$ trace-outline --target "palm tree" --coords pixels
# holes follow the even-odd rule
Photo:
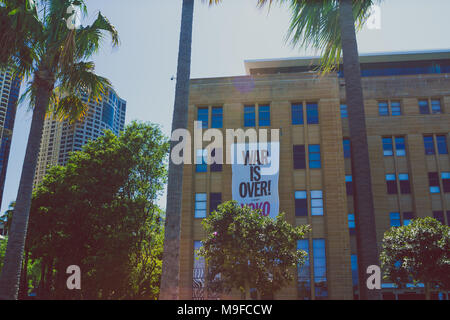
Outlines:
[[[356,214],[360,294],[360,299],[380,299],[379,292],[368,290],[365,285],[367,267],[371,265],[379,265],[372,189],[364,106],[359,57],[356,38],[356,30],[362,28],[367,19],[376,0],[258,0],[258,6],[270,5],[274,2],[289,4],[291,13],[291,22],[288,32],[288,36],[294,46],[309,47],[319,50],[322,56],[320,69],[325,72],[331,71],[341,62],[341,53],[343,57],[343,67],[345,79],[352,155],[352,169],[355,188],[354,203]]]
[[[85,61],[99,50],[105,33],[110,35],[114,46],[119,45],[118,32],[100,12],[92,25],[71,30],[66,22],[71,16],[67,9],[72,5],[79,6],[83,13],[88,13],[84,0],[39,0],[36,5],[33,0],[0,0],[0,67],[12,67],[18,76],[31,78],[24,96],[30,98],[30,105],[33,110],[33,115],[19,187],[3,269],[0,278],[0,299],[17,299],[19,287],[21,268],[31,202],[33,181],[44,121],[46,113],[50,111],[60,118],[74,121],[85,115],[89,105],[83,101],[82,96],[87,96],[88,100],[94,99],[98,100],[110,84],[108,80],[95,74],[93,62]]]

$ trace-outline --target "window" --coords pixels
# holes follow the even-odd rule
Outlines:
[[[198,108],[198,113],[197,120],[202,122],[201,127],[204,129],[208,128],[209,113],[208,108],[209,107],[201,107],[203,108]]]
[[[390,194],[396,194],[398,193],[397,188],[396,174],[388,174],[386,175],[387,193]]]
[[[205,193],[196,193],[195,196],[195,218],[206,218],[207,200],[207,194]]]
[[[196,172],[207,172],[207,164],[206,160],[208,156],[207,154],[207,150],[205,149],[198,149],[196,153]]]
[[[209,212],[211,213],[217,209],[218,205],[220,205],[222,202],[222,194],[220,193],[210,193],[210,201]]]
[[[192,294],[193,294],[192,300],[202,300],[205,298],[205,294],[204,290],[205,286],[205,272],[206,266],[204,257],[199,256],[197,252],[202,246],[202,241],[194,241],[193,267],[193,282],[192,286],[193,290]]]
[[[382,116],[389,116],[389,106],[387,101],[380,101],[382,102],[378,102],[379,110],[379,115]]]
[[[444,193],[450,193],[450,172],[442,172],[441,175],[443,185]]]
[[[316,191],[311,191],[311,215],[314,216],[321,216],[324,214],[323,203],[323,192],[320,190],[314,190]]]
[[[433,211],[433,217],[440,222],[440,223],[445,224],[444,216],[444,212],[442,211]]]
[[[355,300],[359,299],[357,298],[359,297],[355,294],[358,290],[359,277],[358,272],[358,266],[357,255],[351,255],[351,265],[352,275],[353,289]]]
[[[291,105],[292,119],[292,124],[295,125],[302,125],[304,124],[303,111],[303,105],[301,104],[293,104]]]
[[[401,105],[400,101],[392,101],[391,104],[391,112],[392,116],[400,116],[401,114]]]
[[[317,103],[307,103],[307,123],[310,124],[319,124],[319,120],[318,107]]]
[[[211,164],[211,168],[210,166],[211,172],[221,172],[222,170],[223,157],[222,153],[222,149],[214,149],[211,151],[211,155],[213,158],[217,158],[215,163]],[[216,163],[217,162],[219,163]]]
[[[342,119],[347,118],[348,118],[348,109],[346,104],[342,104],[340,105],[341,117]]]
[[[300,217],[303,216],[308,216],[307,194],[307,192],[305,191],[296,191],[295,194],[295,215]]]
[[[305,147],[304,145],[294,145],[293,148],[294,165],[294,169],[305,169],[306,167]]]
[[[431,102],[432,114],[440,114],[442,113],[441,106],[441,101],[438,99],[432,99]]]
[[[411,223],[414,218],[414,216],[413,212],[404,212],[403,215],[403,225],[407,226],[408,225]]]
[[[325,239],[313,239],[313,245],[314,275],[315,295],[316,299],[320,300],[328,297],[327,283],[326,266],[326,256]]]
[[[405,138],[403,137],[395,137],[396,147],[396,153],[397,157],[407,156],[406,155],[406,151]]]
[[[349,231],[351,235],[355,234],[356,223],[355,218],[355,214],[350,213],[349,215],[348,213],[348,221]]]
[[[428,174],[429,176],[430,193],[440,193],[440,189],[439,176],[437,172],[432,172]]]
[[[346,185],[346,194],[349,195],[353,195],[353,186],[352,175],[346,175],[345,179]]]
[[[308,146],[309,152],[309,167],[312,169],[316,169],[321,168],[321,158],[320,145],[310,145]]]
[[[253,127],[256,125],[255,106],[245,106],[244,109],[244,126],[247,127]]]
[[[444,154],[448,154],[448,150],[447,137],[444,135],[438,135],[436,136],[438,149],[439,154],[443,155]]]
[[[419,108],[420,114],[430,114],[429,103],[428,105],[428,100],[419,100]]]
[[[400,213],[396,212],[392,212],[394,213],[390,213],[390,226],[393,227],[400,227],[401,225]]]
[[[262,106],[259,106],[259,126],[270,126],[270,106],[266,105]]]
[[[400,188],[401,193],[404,194],[410,194],[411,192],[411,188],[409,178],[409,174],[399,174]]]
[[[383,152],[384,156],[393,156],[393,143],[392,138],[382,138],[383,150]]]
[[[424,141],[425,154],[428,155],[434,155],[435,153],[435,148],[433,136],[425,136],[423,137]]]
[[[351,156],[351,146],[350,139],[344,139],[343,142],[344,158],[350,158]]]
[[[297,281],[298,295],[299,299],[307,300],[311,300],[310,268],[309,251],[309,239],[297,240],[297,246],[298,250],[306,251],[307,255],[305,259],[305,263],[301,266],[298,266],[297,269],[298,274]]]
[[[222,128],[223,126],[223,108],[221,107],[214,107],[212,108],[212,112],[211,127],[214,128]]]

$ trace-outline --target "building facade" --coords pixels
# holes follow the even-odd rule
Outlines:
[[[193,133],[195,120],[202,121],[204,129],[215,128],[224,131],[228,129],[269,128],[280,129],[279,208],[293,225],[308,224],[313,228],[306,239],[299,241],[298,247],[308,252],[309,258],[305,266],[293,271],[297,278],[291,285],[276,293],[274,299],[358,299],[357,255],[355,233],[355,212],[353,208],[353,194],[349,136],[344,78],[341,72],[319,75],[313,71],[318,63],[316,59],[251,60],[245,63],[247,76],[202,79],[191,80],[188,129]],[[379,248],[385,231],[391,227],[408,224],[415,217],[433,216],[445,224],[450,223],[450,160],[449,156],[450,122],[450,51],[426,52],[369,55],[361,56],[361,66],[376,222],[376,229]],[[182,299],[201,299],[216,298],[208,295],[204,276],[205,262],[193,256],[205,235],[200,221],[220,203],[232,199],[232,165],[207,165],[185,164],[183,177],[183,195],[180,255],[180,294]],[[393,288],[391,283],[383,283],[383,298],[389,299],[419,296],[424,292],[420,286],[401,291]],[[240,293],[234,292],[228,298],[240,298]],[[199,151],[192,149],[194,156]]]
[[[34,187],[41,183],[45,175],[48,168],[55,165],[65,165],[70,156],[70,152],[80,151],[85,144],[90,140],[94,140],[103,134],[103,130],[111,130],[114,134],[119,135],[124,130],[126,109],[126,101],[120,98],[114,90],[109,88],[99,101],[88,101],[87,95],[82,96],[83,101],[89,104],[89,109],[87,114],[84,119],[74,124],[64,121],[60,121],[51,117],[46,118],[43,131],[34,181]]]
[[[0,143],[0,206],[2,201],[6,175],[14,125],[18,99],[19,96],[21,80],[15,77],[10,70],[0,71]]]

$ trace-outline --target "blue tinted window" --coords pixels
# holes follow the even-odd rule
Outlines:
[[[348,217],[348,221],[349,229],[355,229],[356,225],[355,220],[355,215],[353,214],[349,214]]]
[[[298,216],[308,216],[307,192],[305,191],[296,191],[295,194],[295,215]]]
[[[194,214],[195,218],[206,218],[207,210],[207,194],[205,193],[196,193],[195,196],[195,212]]]
[[[308,146],[309,150],[309,165],[311,169],[316,169],[321,168],[321,160],[320,145],[310,145]]]
[[[212,112],[211,127],[214,128],[222,128],[223,126],[223,108],[221,107],[214,107],[212,108]]]
[[[207,150],[203,149],[205,150],[197,150],[196,159],[196,172],[207,172],[207,161],[206,163],[207,155]]]
[[[389,108],[388,103],[387,101],[383,101],[378,103],[379,109],[379,115],[382,116],[389,116]]]
[[[302,240],[298,240],[297,245],[297,249],[306,252],[307,256],[303,265],[297,267],[298,277],[297,276],[298,299],[309,300],[311,299],[310,272],[309,248],[309,240],[304,239]]]
[[[435,114],[440,114],[442,113],[441,106],[441,101],[437,99],[432,99],[431,101],[431,105],[432,113]]]
[[[435,138],[437,138],[437,142],[439,154],[448,154],[448,147],[447,140],[446,136],[442,135],[439,135]]]
[[[403,215],[403,224],[406,226],[410,224],[414,218],[414,216],[413,212],[404,212]]]
[[[270,106],[264,105],[266,106],[259,106],[259,126],[270,126]]]
[[[419,110],[421,114],[430,114],[429,103],[428,105],[428,100],[419,100]]]
[[[323,299],[328,297],[327,279],[326,256],[325,239],[313,239],[314,275],[315,293],[316,299]]]
[[[392,116],[400,116],[401,114],[401,105],[399,101],[392,101],[391,104],[391,110]]]
[[[435,153],[435,149],[433,136],[424,136],[424,142],[425,154],[428,155],[434,155]]]
[[[202,122],[202,128],[206,129],[207,127],[208,129],[209,113],[208,108],[206,107],[204,108],[198,108],[198,115],[197,120]]]
[[[311,215],[314,216],[323,216],[324,214],[323,201],[323,192],[320,190],[314,190],[310,192],[311,196]]]
[[[114,108],[110,105],[108,103],[104,103],[102,117],[102,121],[111,127],[113,126],[114,114]]]
[[[307,120],[308,124],[317,124],[319,123],[319,119],[318,106],[316,103],[308,103],[307,106]]]
[[[358,275],[358,266],[357,255],[351,255],[351,266],[352,274],[353,290],[355,293],[358,289],[358,284],[359,280]]]
[[[347,118],[348,118],[348,110],[347,105],[343,104],[340,105],[341,117],[342,119]]]
[[[295,125],[302,125],[304,124],[303,113],[303,105],[301,104],[292,104],[291,108],[292,116],[292,124]]]
[[[344,139],[343,142],[344,158],[350,158],[351,156],[351,146],[350,139]]]
[[[406,151],[405,138],[403,137],[397,137],[395,138],[396,146],[396,155],[399,157],[406,156]]]
[[[401,225],[400,213],[396,212],[392,212],[394,213],[390,213],[390,226],[393,227],[400,227]]]
[[[255,107],[253,106],[245,106],[244,109],[244,126],[247,127],[252,127],[256,126],[256,122]]]
[[[384,156],[393,156],[393,143],[392,138],[383,138],[382,140],[383,148],[383,152]]]

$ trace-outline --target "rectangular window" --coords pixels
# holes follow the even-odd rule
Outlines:
[[[346,104],[342,104],[340,105],[341,117],[342,119],[347,118],[348,118],[348,109]]]
[[[303,111],[303,105],[301,104],[292,104],[291,108],[292,116],[292,124],[295,125],[302,125],[304,124]]]
[[[304,145],[294,145],[293,148],[293,153],[294,169],[304,169],[306,168],[306,164],[305,147]]]
[[[431,172],[427,175],[429,176],[429,179],[430,193],[436,194],[434,193],[440,193],[440,189],[439,176],[437,172]]]
[[[352,256],[351,254],[351,265],[352,275],[353,289],[355,300],[359,299],[358,298],[356,294],[356,293],[358,290],[359,277],[358,272],[358,266],[357,255],[353,254]]]
[[[396,153],[397,157],[407,156],[406,155],[406,149],[405,138],[403,137],[395,137],[396,149]]]
[[[390,226],[393,227],[400,227],[401,225],[400,213],[396,212],[392,212],[394,213],[390,213]]]
[[[211,213],[217,209],[218,205],[220,205],[222,202],[222,194],[220,193],[210,193],[210,201],[209,212]]]
[[[307,103],[307,123],[310,124],[319,124],[319,118],[318,107],[317,103]]]
[[[351,213],[349,214],[348,215],[348,223],[350,235],[354,235],[355,233],[356,223],[355,219],[355,215]]]
[[[195,218],[201,218],[199,219],[206,218],[207,210],[207,194],[205,193],[196,193],[195,196]]]
[[[430,114],[430,112],[428,100],[419,100],[419,108],[420,114]]]
[[[256,126],[256,121],[255,106],[245,106],[244,109],[244,126],[247,127],[252,127]]]
[[[407,226],[408,225],[411,223],[414,218],[414,216],[413,212],[404,212],[403,215],[403,225]]]
[[[209,114],[208,107],[200,107],[202,108],[198,108],[198,113],[197,120],[202,122],[201,128],[205,129],[209,128],[208,127]]]
[[[411,192],[411,187],[409,179],[409,174],[399,174],[400,188],[401,193],[404,194],[410,194]]]
[[[392,101],[391,104],[391,110],[392,116],[400,116],[401,114],[401,105],[400,101]]]
[[[326,256],[325,239],[313,239],[313,256],[314,264],[313,262],[314,270],[314,276],[315,296],[318,300],[322,299],[326,299],[328,297],[327,280]]]
[[[384,156],[393,156],[393,143],[392,138],[382,138],[383,150],[383,152]]]
[[[307,192],[305,191],[296,191],[295,194],[295,215],[301,217],[308,216],[307,194]]]
[[[305,263],[301,266],[297,267],[298,276],[297,278],[298,298],[302,300],[311,300],[311,294],[310,271],[309,248],[309,239],[297,240],[297,249],[304,251],[308,254],[305,259]]]
[[[442,211],[433,211],[433,215],[434,219],[438,220],[440,223],[445,224],[444,216],[444,212]]]
[[[214,128],[223,128],[223,108],[221,107],[214,107],[212,108],[212,112],[211,127]]]
[[[216,162],[210,165],[211,172],[220,172],[222,171],[222,167],[223,159],[222,149],[213,149],[211,152],[211,156],[215,158],[216,158]]]
[[[434,155],[435,153],[435,148],[433,136],[424,136],[423,138],[424,142],[425,154],[428,155]]]
[[[380,101],[379,103],[378,101],[379,111],[379,115],[382,116],[389,116],[389,109],[388,102],[386,101]]]
[[[351,144],[350,139],[344,139],[343,142],[343,144],[344,158],[351,158]]]
[[[386,177],[387,193],[390,194],[396,194],[398,193],[397,188],[396,174],[387,174]]]
[[[441,101],[438,99],[433,99],[431,100],[432,114],[440,114],[442,113],[441,106]]]
[[[320,145],[310,145],[308,146],[309,154],[309,165],[310,169],[317,169],[321,168],[321,156]]]
[[[450,193],[450,172],[442,172],[441,175],[443,185],[444,193]]]
[[[311,215],[314,216],[322,216],[324,215],[323,202],[323,192],[320,190],[314,190],[316,191],[311,191]]]
[[[270,106],[266,105],[263,105],[259,106],[259,126],[270,126]]]
[[[193,268],[193,282],[192,286],[193,290],[192,295],[193,293],[192,300],[205,300],[205,272],[206,266],[204,257],[199,256],[197,252],[202,246],[202,241],[194,241]]]
[[[448,150],[447,137],[444,135],[438,135],[436,136],[438,149],[439,154],[443,155],[444,154],[448,154]]]
[[[196,153],[196,172],[207,172],[207,161],[206,163],[207,157],[207,150],[205,149],[198,149]]]
[[[345,179],[346,185],[346,194],[350,196],[351,195],[353,195],[353,186],[352,175],[346,175]]]

